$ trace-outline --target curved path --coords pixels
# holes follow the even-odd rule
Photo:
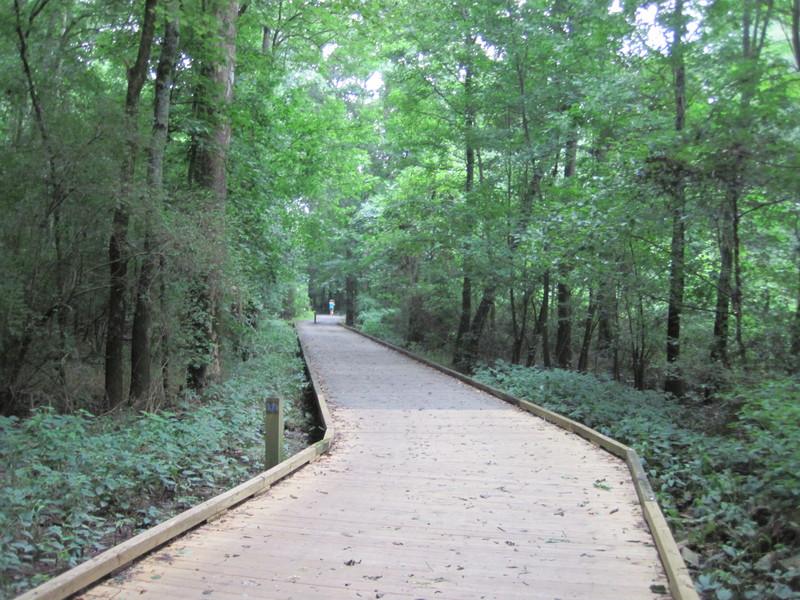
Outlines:
[[[638,600],[664,598],[667,580],[643,517],[627,466],[622,461],[581,438],[336,325],[336,318],[318,317],[319,323],[299,326],[309,362],[321,382],[333,415],[336,436],[331,452],[222,517],[186,535],[80,597],[86,600],[150,598],[375,599],[535,599]]]

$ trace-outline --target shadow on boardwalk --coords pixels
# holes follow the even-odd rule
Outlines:
[[[215,521],[197,529],[141,561],[118,577],[85,593],[81,598],[235,598],[304,599],[327,598],[492,599],[660,599],[668,585],[625,463],[588,442],[497,399],[335,325],[336,318],[325,317],[299,327],[309,363],[325,391],[333,416],[336,439],[330,453]]]

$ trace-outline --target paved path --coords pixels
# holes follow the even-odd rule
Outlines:
[[[580,438],[490,396],[335,325],[330,317],[319,317],[319,323],[300,325],[301,334],[332,410],[336,435],[332,452],[220,518],[192,532],[140,562],[118,577],[82,595],[85,600],[151,598],[374,599],[539,599],[632,600],[665,598],[656,591],[668,584],[642,516],[628,469],[620,460]]]

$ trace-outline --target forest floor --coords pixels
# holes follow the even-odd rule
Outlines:
[[[273,390],[285,399],[284,455],[292,456],[310,444],[316,427],[308,401],[303,364],[297,355],[296,331],[290,324],[276,321],[262,324],[261,340],[250,359],[233,369],[228,379],[203,397],[188,396],[155,413],[127,410],[97,417],[84,411],[62,415],[44,406],[25,418],[0,417],[0,584],[0,600],[11,598],[173,516],[262,473],[264,456],[264,389]]]

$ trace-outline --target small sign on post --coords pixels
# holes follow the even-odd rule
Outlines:
[[[267,470],[280,463],[283,459],[284,426],[283,409],[283,400],[279,397],[268,397],[266,401],[265,424],[265,469]]]

